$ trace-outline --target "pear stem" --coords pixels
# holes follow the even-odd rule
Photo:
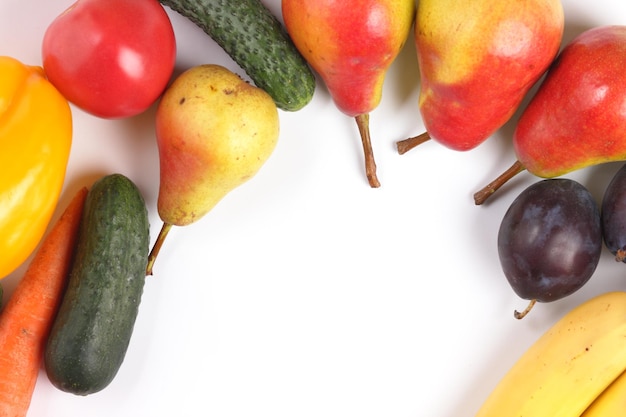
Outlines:
[[[366,176],[371,187],[376,188],[380,187],[380,183],[377,177],[376,170],[376,165],[372,148],[369,127],[369,113],[365,113],[356,116],[355,118],[360,134],[363,146],[365,161]]]
[[[431,139],[431,138],[428,132],[421,133],[422,134],[402,140],[396,143],[398,153],[401,155],[405,153],[423,143]]]
[[[520,161],[516,161],[513,165],[504,172],[494,180],[490,183],[474,194],[474,200],[476,205],[481,205],[494,193],[509,180],[513,178],[516,175],[525,170],[525,168]]]
[[[524,310],[520,312],[516,310],[514,312],[514,317],[519,320],[524,318],[531,310],[533,308],[537,301],[536,299],[532,299],[528,305]]]
[[[173,225],[170,223],[164,222],[150,253],[148,257],[148,263],[146,269],[146,275],[149,276],[153,275],[153,267],[154,263],[167,235],[171,229]]]

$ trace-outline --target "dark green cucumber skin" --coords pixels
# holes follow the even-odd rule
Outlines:
[[[79,395],[86,395],[97,392],[108,386],[117,373],[124,359],[135,323],[144,286],[149,246],[149,223],[145,202],[136,186],[126,177],[120,174],[112,174],[97,180],[87,194],[74,260],[65,293],[54,322],[44,352],[45,369],[49,380],[61,390]]]
[[[316,83],[313,73],[305,60],[295,46],[281,23],[260,0],[159,0],[163,5],[167,6],[193,22],[214,40],[247,74],[256,86],[266,91],[274,100],[278,108],[288,111],[300,110],[310,102],[314,94]]]

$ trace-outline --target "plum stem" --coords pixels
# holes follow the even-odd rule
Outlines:
[[[164,242],[167,235],[171,229],[173,225],[170,223],[164,222],[155,242],[150,252],[148,257],[148,261],[146,269],[146,275],[149,276],[153,275],[153,267],[158,254]]]
[[[421,133],[422,134],[402,140],[397,142],[396,145],[398,153],[401,155],[405,153],[423,143],[431,139],[431,138],[428,132]]]
[[[514,317],[519,320],[519,319],[523,319],[531,310],[533,308],[537,301],[536,299],[531,299],[527,307],[521,312],[520,312],[516,310],[514,312]]]
[[[509,168],[494,180],[480,190],[474,194],[474,200],[476,205],[481,205],[493,194],[502,186],[516,175],[525,170],[525,168],[520,161],[515,161],[515,163]]]
[[[360,134],[364,152],[366,175],[369,183],[372,188],[376,188],[380,187],[380,183],[377,177],[376,170],[376,165],[371,142],[369,124],[369,112],[355,116],[355,118]]]

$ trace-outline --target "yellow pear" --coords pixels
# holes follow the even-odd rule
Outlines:
[[[167,234],[173,225],[184,226],[196,222],[212,209],[225,195],[254,176],[271,155],[277,143],[279,134],[279,117],[277,108],[271,96],[263,90],[250,84],[223,66],[209,64],[192,67],[179,75],[165,92],[157,108],[156,119],[156,130],[160,167],[160,182],[157,206],[159,215],[164,224],[151,253],[146,274],[151,275],[154,261]]]

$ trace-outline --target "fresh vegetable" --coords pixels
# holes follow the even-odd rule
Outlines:
[[[104,118],[120,118],[133,116],[143,112],[155,102],[166,86],[173,72],[176,54],[176,44],[173,28],[166,12],[157,0],[78,0],[50,24],[44,35],[42,50],[44,68],[51,82],[72,102],[85,111]]]
[[[288,111],[297,111],[309,103],[313,96],[315,88],[315,79],[311,70],[302,56],[298,51],[282,25],[260,0],[161,0],[161,3],[191,20],[213,39],[248,75],[257,87],[264,89],[272,97],[279,108]]]
[[[49,380],[59,389],[79,395],[85,395],[97,392],[108,386],[117,373],[125,357],[137,315],[145,279],[149,242],[149,226],[145,202],[139,191],[130,179],[120,174],[112,174],[99,179],[92,187],[87,196],[73,265],[70,274],[68,286],[52,328],[44,354],[45,367]]]
[[[87,189],[82,187],[75,195],[42,243],[0,315],[0,416],[13,417],[25,416],[29,407],[41,365],[41,361],[46,339],[64,291],[71,266]]]
[[[13,58],[2,56],[0,60],[0,166],[2,171],[0,178],[0,278],[6,277],[25,261],[34,250],[45,233],[57,204],[64,181],[72,140],[72,115],[68,102],[45,77],[41,67],[28,66]]]

